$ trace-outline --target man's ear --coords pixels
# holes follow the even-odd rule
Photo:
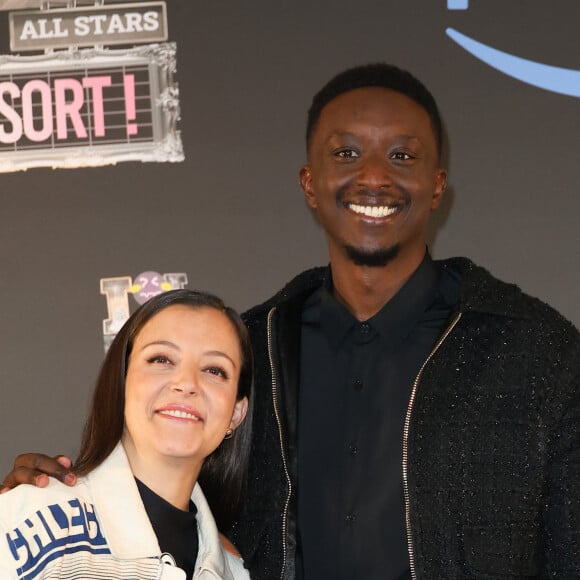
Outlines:
[[[245,417],[247,413],[248,405],[248,397],[244,397],[236,402],[233,413],[232,418],[230,422],[230,429],[235,430],[241,424]]]
[[[300,185],[304,193],[307,204],[313,209],[316,209],[317,204],[312,185],[312,175],[310,166],[307,164],[302,166],[299,173],[299,179]]]
[[[435,210],[440,204],[447,185],[447,173],[445,169],[441,168],[436,170],[435,181],[435,187],[432,198],[431,209]]]

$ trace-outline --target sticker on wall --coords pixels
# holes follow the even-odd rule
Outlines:
[[[492,47],[467,36],[452,28],[446,28],[446,34],[465,50],[486,64],[507,75],[528,84],[553,92],[575,97],[580,97],[580,70],[570,69],[546,64],[526,59]],[[449,10],[466,10],[470,7],[468,0],[447,0],[447,6]]]
[[[108,317],[103,320],[103,328],[104,348],[106,353],[116,334],[130,316],[129,294],[133,296],[137,304],[141,305],[151,298],[169,290],[180,289],[184,288],[188,282],[187,275],[183,273],[170,273],[162,274],[152,271],[146,271],[136,276],[134,280],[129,276],[106,278],[100,279],[100,293],[106,296]]]

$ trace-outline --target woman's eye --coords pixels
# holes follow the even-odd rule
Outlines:
[[[207,368],[206,371],[210,374],[226,379],[228,378],[228,374],[227,373],[224,369],[220,367],[213,366]]]
[[[172,364],[172,361],[165,355],[156,355],[150,358],[149,357],[148,362],[152,364]]]

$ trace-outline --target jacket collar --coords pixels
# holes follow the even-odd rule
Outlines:
[[[161,556],[161,551],[156,537],[145,510],[123,446],[120,442],[106,460],[98,467],[86,476],[86,482],[93,499],[97,516],[112,554],[119,559],[135,559]],[[191,497],[197,509],[197,519],[199,546],[197,562],[203,570],[207,570],[226,580],[230,578],[214,518],[200,486],[196,484]]]
[[[459,310],[465,313],[470,312],[478,312],[513,318],[529,318],[530,314],[521,307],[521,302],[522,291],[514,284],[506,283],[495,278],[485,269],[477,265],[469,259],[461,257],[455,257],[444,260],[438,260],[434,262],[438,267],[446,270],[450,275],[459,277],[461,284]],[[251,319],[254,314],[264,309],[268,310],[274,306],[291,300],[301,302],[324,283],[327,267],[318,267],[306,271],[293,278],[287,285],[269,300],[246,313],[247,317]]]
[[[225,562],[225,555],[221,543],[213,515],[211,511],[199,484],[195,485],[191,498],[198,511],[197,515],[199,544],[199,549],[197,562],[201,569],[213,572],[217,576],[226,580],[230,580],[231,577]]]
[[[86,481],[95,505],[96,512],[109,547],[114,556],[120,559],[134,559],[161,555],[161,551],[155,534],[150,523],[143,505],[122,444],[120,442],[103,463],[86,476]]]
[[[444,269],[452,276],[459,276],[461,283],[460,299],[458,309],[464,313],[481,313],[510,318],[530,318],[531,315],[527,306],[521,307],[528,302],[522,300],[522,290],[514,284],[504,282],[494,277],[485,269],[466,258],[457,257],[435,262],[440,268]]]

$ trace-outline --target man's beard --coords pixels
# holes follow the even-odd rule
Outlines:
[[[379,267],[383,267],[390,263],[398,254],[400,247],[398,244],[386,248],[382,248],[374,250],[368,250],[359,248],[349,245],[345,246],[346,251],[349,258],[356,266]]]

